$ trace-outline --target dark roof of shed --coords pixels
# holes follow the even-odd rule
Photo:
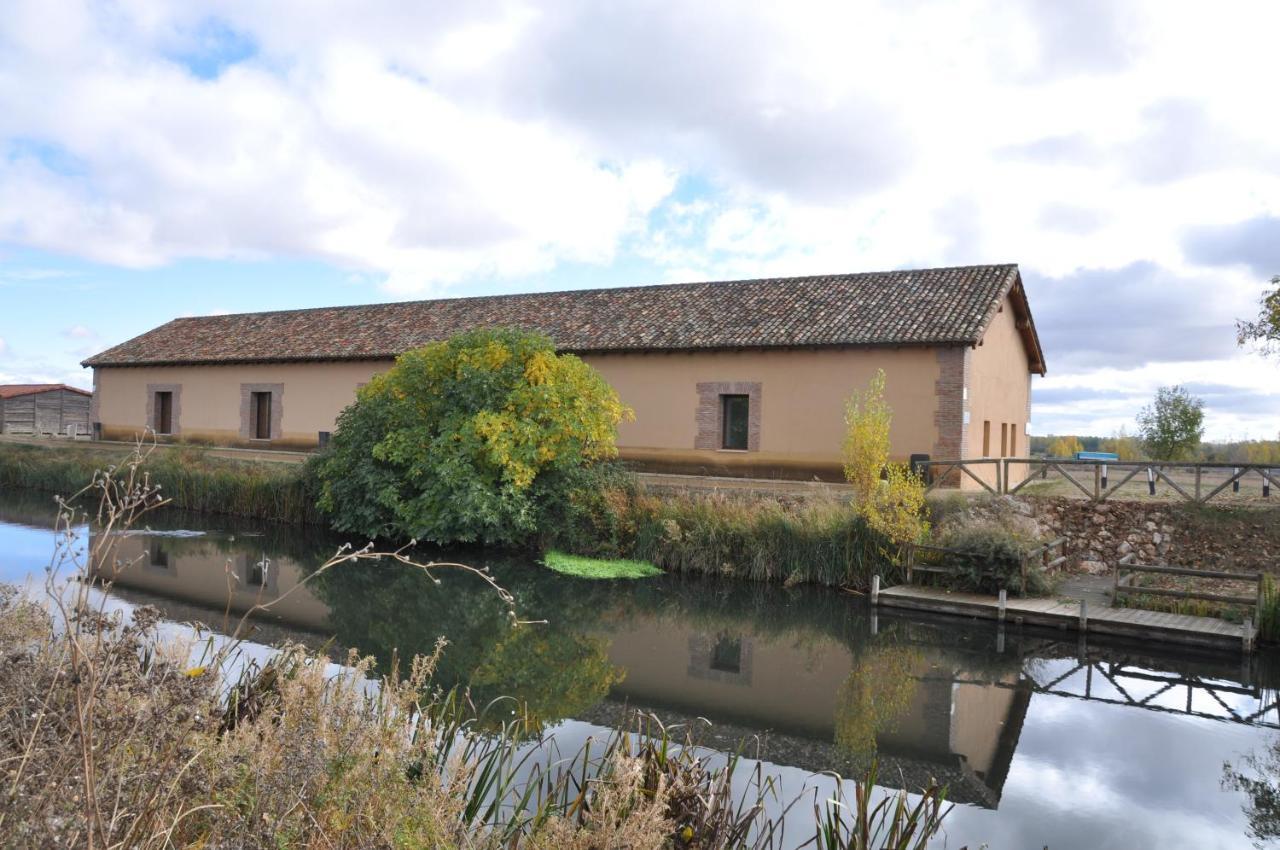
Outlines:
[[[92,392],[60,383],[58,384],[22,384],[0,385],[0,399],[5,399],[60,390],[64,390],[91,397]]]
[[[1043,357],[1026,302],[1017,266],[1010,264],[803,277],[681,284],[460,298],[176,319],[84,361],[86,366],[180,365],[392,358],[408,350],[477,327],[515,326],[545,332],[561,350],[583,353],[856,346],[927,346],[977,344],[1004,296],[1013,293],[1032,371],[1043,372]]]

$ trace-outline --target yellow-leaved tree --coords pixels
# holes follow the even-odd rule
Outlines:
[[[866,390],[856,392],[846,403],[846,434],[843,449],[845,478],[854,488],[853,506],[870,528],[883,535],[898,548],[920,540],[928,531],[925,509],[924,482],[907,465],[890,459],[890,430],[893,413],[884,398],[885,376],[883,370],[878,370]]]
[[[1064,458],[1072,457],[1077,453],[1083,451],[1083,446],[1078,437],[1068,435],[1052,437],[1046,448],[1046,453],[1049,457]]]

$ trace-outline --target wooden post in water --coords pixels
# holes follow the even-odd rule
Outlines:
[[[876,575],[872,577],[870,599],[873,606],[878,605],[878,601],[880,589],[880,575]]]
[[[1007,589],[1002,589],[999,591],[998,604],[998,622],[1003,624],[1006,618]]]
[[[1253,651],[1254,636],[1253,631],[1253,620],[1250,618],[1245,618],[1242,630],[1242,634],[1243,652],[1248,653]]]
[[[1080,599],[1079,622],[1079,629],[1082,635],[1087,631],[1087,603],[1085,599]]]

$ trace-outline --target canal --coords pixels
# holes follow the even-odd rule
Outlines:
[[[502,602],[476,578],[457,574],[437,585],[421,573],[390,563],[347,565],[301,583],[344,541],[321,532],[176,512],[156,514],[119,541],[118,557],[126,563],[109,592],[117,606],[155,605],[172,624],[198,623],[225,634],[255,602],[277,602],[254,622],[250,639],[257,653],[288,639],[333,652],[353,646],[380,659],[430,652],[441,635],[448,639],[436,683],[469,685],[478,704],[511,695],[564,753],[622,723],[633,708],[651,711],[670,724],[711,721],[703,742],[727,751],[740,745],[782,784],[782,799],[814,789],[823,792],[876,759],[884,787],[918,787],[936,776],[955,803],[939,846],[1011,848],[1251,847],[1251,798],[1224,781],[1226,765],[1249,774],[1248,758],[1265,763],[1278,745],[1280,663],[1267,652],[1250,657],[1077,640],[1059,634],[947,620],[871,615],[859,598],[830,591],[672,578],[607,583],[560,577],[527,560],[476,552],[449,552],[450,557],[489,567],[515,598],[519,616],[547,623],[510,629]],[[53,502],[46,494],[0,493],[0,582],[35,585],[43,581],[52,546]],[[801,805],[788,817],[811,818],[812,806]],[[797,821],[787,834],[809,835]]]

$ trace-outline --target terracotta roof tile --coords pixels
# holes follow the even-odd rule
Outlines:
[[[1016,264],[700,283],[462,298],[177,319],[86,360],[88,366],[198,364],[391,358],[405,351],[477,327],[514,326],[546,332],[562,351],[588,352],[800,347],[974,344],[980,338],[999,301],[1019,280]]]

